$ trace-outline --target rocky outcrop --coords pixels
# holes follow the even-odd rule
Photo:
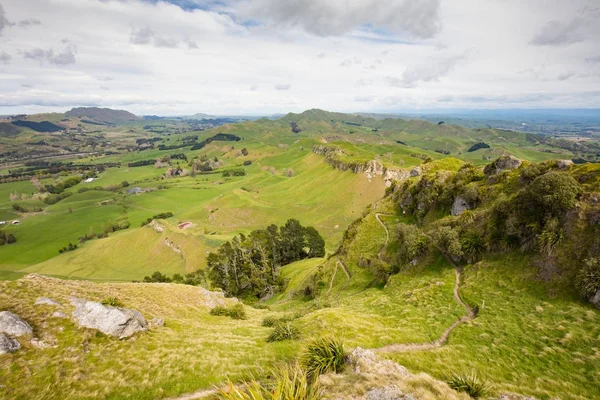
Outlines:
[[[467,201],[463,198],[459,196],[457,196],[454,201],[454,202],[452,206],[451,213],[452,216],[456,216],[461,214],[465,211],[470,209],[470,207]]]
[[[389,169],[383,165],[383,163],[377,160],[371,160],[366,162],[354,161],[343,161],[338,158],[339,156],[346,155],[342,149],[332,146],[316,145],[312,147],[315,154],[323,155],[326,162],[336,169],[344,171],[349,170],[356,174],[363,173],[370,179],[377,176],[381,176],[385,180],[386,186],[390,187],[393,181],[401,181],[408,178],[410,175],[409,171],[401,170]]]
[[[416,400],[413,396],[408,394],[404,394],[400,389],[395,386],[388,386],[381,388],[375,388],[368,391],[364,397],[365,400]]]
[[[513,170],[518,168],[522,164],[521,160],[511,155],[503,155],[491,163],[487,165],[484,169],[484,173],[488,176],[493,175],[505,170]]]
[[[556,163],[557,168],[564,170],[570,169],[569,168],[570,166],[574,164],[575,163],[571,160],[558,160]]]
[[[600,309],[600,288],[595,294],[595,295],[591,297],[590,302],[596,307]]]
[[[34,304],[35,305],[48,305],[56,307],[62,307],[61,303],[59,303],[59,302],[47,297],[40,297],[42,298],[38,298]]]
[[[0,355],[13,353],[20,349],[20,345],[18,341],[10,337],[3,333],[0,333]]]
[[[80,326],[97,330],[105,334],[122,339],[133,335],[138,332],[147,330],[146,322],[142,314],[134,310],[118,307],[106,306],[100,303],[76,298],[72,298],[71,303],[76,307],[73,313],[73,320]]]
[[[223,292],[214,291],[210,291],[204,288],[200,287],[199,290],[200,295],[203,297],[203,305],[211,309],[212,309],[218,306],[225,306],[229,303],[237,303],[238,301],[236,298],[226,299]]]
[[[33,330],[31,326],[17,315],[11,312],[7,311],[2,311],[0,314],[0,333],[4,333],[13,336],[19,336],[28,335],[32,334]]]
[[[373,351],[364,349],[357,347],[350,355],[348,358],[348,362],[356,373],[366,373],[387,376],[408,376],[410,374],[406,368],[390,360],[379,360]]]
[[[418,166],[414,168],[410,171],[410,177],[417,177],[422,175],[422,168],[419,166]]]

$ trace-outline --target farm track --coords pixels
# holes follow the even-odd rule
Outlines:
[[[453,296],[456,302],[462,306],[466,311],[468,315],[461,317],[444,330],[440,337],[433,341],[428,343],[394,344],[387,345],[373,350],[380,352],[387,352],[391,353],[396,352],[424,351],[439,348],[447,343],[452,332],[459,326],[476,318],[478,311],[463,301],[459,293],[462,274],[462,268],[455,263],[447,253],[437,246],[434,246],[441,252],[445,258],[454,268],[456,277],[453,292]],[[382,253],[389,242],[389,230],[380,218],[382,216],[390,216],[390,214],[384,214],[378,213],[374,215],[386,232],[386,239],[384,244],[378,253],[378,257],[380,261],[384,261],[382,258]]]

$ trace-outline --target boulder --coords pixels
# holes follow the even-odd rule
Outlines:
[[[348,358],[348,362],[352,367],[355,373],[362,374],[366,374],[364,373],[395,377],[400,376],[405,377],[410,375],[409,371],[404,367],[390,360],[379,360],[373,351],[364,349],[357,347],[350,355]]]
[[[165,323],[163,319],[161,318],[155,317],[149,322],[149,326],[152,328],[164,327]]]
[[[470,209],[469,205],[465,199],[459,196],[457,196],[454,201],[453,206],[452,204],[451,214],[452,216],[456,216],[461,214],[465,211]]]
[[[507,170],[513,170],[518,168],[522,164],[521,160],[511,155],[503,155],[485,167],[484,170],[485,175],[494,175],[502,171]]]
[[[227,306],[228,300],[231,302],[236,303],[239,301],[235,298],[227,299],[226,300],[223,292],[214,291],[210,291],[204,288],[200,287],[199,290],[200,295],[203,297],[203,305],[211,309],[212,309],[218,306]]]
[[[62,304],[60,303],[59,302],[47,297],[40,297],[42,298],[38,298],[34,304],[35,305],[48,305],[58,307],[62,307]]]
[[[7,311],[2,311],[0,314],[0,333],[5,333],[12,336],[19,336],[32,334],[33,330],[31,326],[17,315],[11,312]]]
[[[5,334],[4,333],[0,333],[0,355],[6,354],[13,353],[20,349],[21,346],[17,340],[11,338]]]
[[[147,330],[146,322],[142,314],[134,310],[118,307],[106,306],[100,303],[81,299],[72,298],[71,303],[76,306],[73,316],[74,321],[80,326],[97,330],[105,334],[122,339],[133,335],[138,332]]]
[[[376,388],[372,389],[368,391],[364,397],[364,400],[416,400],[412,395],[405,394],[399,389],[395,386],[386,386],[388,387]]]
[[[600,309],[600,288],[595,294],[595,295],[590,298],[590,301],[595,307]]]
[[[421,176],[422,174],[422,168],[419,166],[418,166],[414,168],[410,171],[410,176],[413,177]]]

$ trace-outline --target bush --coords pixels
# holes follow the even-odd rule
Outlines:
[[[222,172],[222,176],[225,177],[244,176],[246,175],[246,171],[242,168],[235,168],[237,169],[233,169],[227,170]]]
[[[278,323],[274,325],[273,330],[269,335],[266,342],[273,342],[289,340],[296,340],[300,338],[300,330],[296,327],[292,325],[288,322]]]
[[[237,387],[230,381],[227,389],[219,389],[218,398],[225,400],[320,400],[321,394],[317,382],[309,380],[304,370],[297,364],[287,365],[283,364],[272,372],[273,378],[273,382],[269,384],[265,384],[254,380]]]
[[[305,352],[302,361],[307,373],[308,378],[313,380],[323,373],[334,372],[339,372],[343,369],[345,362],[345,355],[343,342],[334,338],[326,338],[322,337],[309,344]]]
[[[447,381],[449,386],[453,389],[459,392],[464,392],[474,398],[478,398],[486,396],[489,392],[489,387],[486,382],[482,380],[473,372],[469,374],[459,374],[453,373]]]
[[[114,297],[110,297],[105,299],[100,303],[106,306],[119,307],[123,307],[123,304],[118,298]]]
[[[595,294],[600,288],[600,260],[596,258],[591,258],[584,261],[584,266],[579,271],[576,277],[576,282],[578,290],[583,298],[588,299],[595,295]]]

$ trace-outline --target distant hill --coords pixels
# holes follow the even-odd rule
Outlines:
[[[136,121],[141,119],[130,112],[123,110],[115,110],[107,108],[88,107],[90,108],[82,107],[79,108],[74,108],[66,113],[65,115],[71,117],[86,118],[90,118],[96,121],[110,123],[120,123],[130,121]]]
[[[43,132],[41,133],[50,132],[57,132],[65,130],[63,127],[59,126],[48,121],[44,121],[40,122],[28,121],[18,120],[11,123],[14,125],[20,127],[26,127],[38,132]]]

